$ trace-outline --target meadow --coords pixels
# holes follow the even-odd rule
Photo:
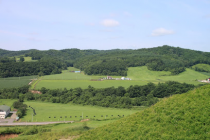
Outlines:
[[[24,76],[22,77],[14,77],[4,78],[0,78],[0,89],[7,88],[13,88],[20,87],[26,85],[30,84],[29,83],[32,79],[36,79],[38,77],[36,76]]]
[[[95,81],[91,81],[91,79],[99,79],[107,76],[87,75],[86,76],[83,72],[79,73],[74,73],[69,71],[75,70],[79,70],[71,67],[68,68],[68,70],[64,70],[61,74],[52,75],[48,75],[41,77],[39,81],[35,82],[31,87],[31,89],[40,89],[43,87],[45,87],[49,89],[66,88],[68,89],[73,88],[80,87],[84,89],[88,87],[90,85],[93,87],[98,88],[115,87],[122,86],[126,88],[130,86],[131,85],[144,85],[148,83],[149,82],[155,83],[156,84],[160,82],[172,81],[176,81],[181,83],[185,83],[197,85],[202,84],[196,80],[200,80],[208,78],[209,77],[205,74],[187,68],[186,71],[178,75],[169,75],[172,73],[165,71],[152,71],[148,70],[146,66],[141,66],[143,67],[129,67],[128,69],[128,73],[127,77],[133,79],[131,80],[111,80]],[[113,76],[113,78],[121,78],[121,76]]]
[[[24,104],[28,104],[27,105],[32,107],[35,109],[36,115],[33,115],[33,122],[55,121],[70,121],[75,120],[73,121],[78,121],[82,119],[103,120],[108,119],[116,119],[120,118],[118,115],[126,117],[134,113],[142,110],[146,108],[147,107],[140,107],[136,109],[125,109],[107,108],[95,106],[86,106],[71,104],[67,104],[51,103],[47,102],[29,101],[25,101]],[[20,122],[32,122],[32,118],[33,110],[29,107],[28,106],[26,115],[22,118],[21,117]],[[0,103],[5,105],[12,106],[13,102],[17,100],[4,99],[0,99]]]

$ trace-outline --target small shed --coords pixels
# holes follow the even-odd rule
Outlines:
[[[4,119],[9,115],[10,111],[10,107],[5,105],[0,105],[0,119]]]
[[[75,71],[75,73],[81,73],[81,71]]]

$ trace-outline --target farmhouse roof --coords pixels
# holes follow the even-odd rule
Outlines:
[[[4,105],[0,105],[0,110],[5,111],[7,111],[11,108],[8,106]]]

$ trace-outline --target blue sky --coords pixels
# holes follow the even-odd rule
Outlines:
[[[210,52],[210,0],[126,0],[45,0],[0,0],[0,48],[10,50],[19,50],[36,49],[43,50],[54,49],[58,50],[70,48],[87,49],[97,49],[101,50],[116,49],[131,49],[148,48],[166,45],[203,51]]]

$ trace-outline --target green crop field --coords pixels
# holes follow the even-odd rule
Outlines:
[[[99,76],[85,75],[83,72],[79,73],[74,73],[69,71],[79,70],[69,66],[68,70],[64,70],[62,74],[50,75],[44,76],[38,81],[32,85],[31,89],[40,89],[43,87],[45,87],[49,89],[66,88],[68,89],[77,87],[86,88],[90,85],[96,88],[104,88],[113,86],[115,87],[122,86],[126,88],[130,86],[131,85],[144,85],[148,83],[148,82],[152,82],[156,84],[160,82],[173,81],[177,81],[183,83],[183,82],[196,85],[200,84],[202,84],[196,80],[200,80],[208,78],[209,77],[205,74],[187,68],[186,71],[178,75],[170,76],[170,72],[164,71],[152,71],[148,70],[146,66],[141,66],[143,67],[130,67],[128,70],[128,75],[127,77],[133,79],[131,80],[113,80],[93,81],[89,80],[92,79],[97,79],[102,78],[107,76]],[[121,76],[113,76],[113,78],[121,78]]]
[[[37,76],[24,76],[22,77],[16,77],[4,78],[0,78],[0,89],[5,88],[11,88],[20,87],[26,85],[28,85],[32,78],[33,79],[37,78]]]
[[[117,115],[123,116],[121,115],[127,116],[134,113],[139,111],[145,109],[144,107],[133,110],[127,109],[106,108],[102,107],[94,106],[86,106],[70,104],[65,104],[53,103],[45,102],[29,101],[25,101],[24,104],[28,104],[26,105],[33,107],[35,110],[36,114],[37,115],[33,116],[33,120],[34,122],[53,121],[64,121],[81,120],[83,114],[83,120],[84,119],[98,119],[102,120],[107,119],[119,118],[119,116]],[[28,107],[27,110],[26,116],[22,117],[20,121],[32,121],[32,118],[33,111],[32,109]],[[4,99],[0,99],[0,103],[5,105],[12,106],[12,103],[17,100]],[[63,116],[62,117],[62,118],[59,117]],[[64,117],[67,116],[66,118]],[[69,117],[72,116],[71,118]]]

